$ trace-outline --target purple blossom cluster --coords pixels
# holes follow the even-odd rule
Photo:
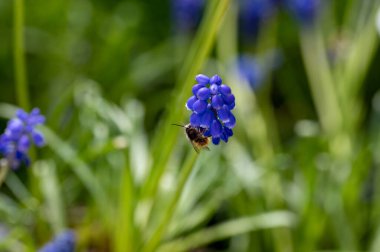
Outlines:
[[[34,144],[38,147],[42,147],[45,143],[42,133],[35,129],[36,126],[44,123],[45,117],[40,114],[40,110],[38,108],[34,108],[29,114],[21,109],[17,110],[15,117],[9,120],[6,128],[4,133],[0,137],[0,155],[5,159],[7,163],[12,169],[16,169],[23,164],[27,166],[29,165],[29,161],[28,152],[32,144]]]
[[[190,117],[190,124],[194,127],[204,131],[204,136],[208,137],[212,137],[213,144],[218,145],[221,139],[227,143],[229,136],[230,138],[233,134],[232,128],[236,125],[236,120],[231,111],[235,106],[235,97],[231,92],[231,88],[227,85],[222,83],[222,79],[217,74],[210,78],[202,74],[198,74],[195,79],[197,82],[192,89],[193,96],[189,98],[186,104],[187,109],[193,112]]]
[[[38,252],[74,252],[75,248],[75,235],[73,231],[69,230],[61,233],[39,250]]]

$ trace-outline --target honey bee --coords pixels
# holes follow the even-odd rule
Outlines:
[[[205,130],[206,129],[201,128],[197,128],[192,126],[189,124],[185,125],[173,124],[171,124],[177,126],[182,127],[185,129],[185,133],[188,139],[192,145],[194,149],[197,153],[199,153],[201,149],[205,149],[209,150],[208,145],[210,140],[209,139],[209,138],[204,136],[203,134]]]

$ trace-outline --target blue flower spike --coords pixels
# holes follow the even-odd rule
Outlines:
[[[75,248],[75,245],[76,241],[74,232],[70,230],[68,230],[63,232],[58,235],[51,241],[46,244],[37,252],[74,252]]]
[[[217,75],[212,76],[211,78],[203,74],[200,74],[195,77],[196,83],[191,90],[194,95],[189,98],[186,104],[187,109],[193,112],[190,117],[190,125],[202,131],[205,137],[211,137],[213,144],[218,145],[221,141],[228,142],[228,140],[233,134],[232,128],[236,125],[236,120],[231,110],[233,110],[235,106],[235,97],[232,93],[231,88],[227,85],[223,83],[221,77]]]
[[[14,118],[9,120],[6,128],[4,133],[0,137],[0,156],[6,161],[10,168],[15,170],[19,168],[22,164],[28,166],[30,162],[29,159],[28,152],[30,148],[33,144],[39,147],[44,146],[45,142],[44,136],[36,128],[36,126],[45,123],[45,117],[40,114],[40,110],[38,108],[34,108],[29,114],[21,109],[17,110]]]

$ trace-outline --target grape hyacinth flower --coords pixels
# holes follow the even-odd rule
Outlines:
[[[239,32],[242,36],[242,38],[249,41],[256,38],[259,31],[261,25],[275,13],[276,6],[274,2],[267,0],[239,0]]]
[[[257,61],[255,57],[248,55],[242,55],[238,58],[237,63],[237,71],[240,78],[246,81],[253,90],[257,90],[261,85],[263,81],[265,73],[263,68]]]
[[[75,248],[75,235],[73,231],[69,230],[63,232],[57,236],[38,251],[39,252],[74,252]]]
[[[245,82],[255,91],[259,89],[265,81],[270,74],[275,70],[281,66],[282,62],[282,54],[279,50],[273,49],[275,50],[270,50],[258,56],[250,54],[243,54],[239,55],[234,66],[241,82]]]
[[[193,112],[190,117],[190,125],[204,132],[204,137],[212,137],[213,144],[218,145],[221,140],[227,142],[229,137],[233,135],[233,129],[237,121],[231,111],[235,106],[235,97],[231,92],[231,88],[227,85],[222,83],[222,79],[217,74],[210,78],[202,74],[198,74],[195,79],[197,82],[192,89],[193,95],[188,100],[186,104],[187,109]]]
[[[28,166],[29,164],[28,150],[30,149],[32,143],[38,147],[42,147],[45,143],[42,133],[35,129],[36,126],[44,123],[45,117],[40,114],[40,110],[38,108],[34,108],[29,114],[21,109],[17,110],[15,117],[9,120],[6,128],[4,133],[0,137],[0,154],[2,157],[2,161],[6,163],[10,168],[15,169],[19,168],[22,164]]]
[[[320,0],[288,0],[287,3],[290,10],[301,25],[309,25],[313,23],[317,16],[320,9]]]
[[[200,22],[203,12],[205,4],[205,0],[172,0],[172,15],[174,22],[177,31],[183,33],[190,32],[196,29]]]

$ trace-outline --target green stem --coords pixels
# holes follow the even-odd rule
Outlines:
[[[7,174],[9,170],[9,165],[8,167],[7,163],[4,159],[0,159],[0,188],[2,184],[5,180]]]
[[[152,174],[148,179],[146,186],[143,189],[143,196],[152,196],[156,191],[161,177],[166,166],[165,165],[173,148],[176,139],[172,129],[167,126],[169,125],[177,120],[181,120],[185,112],[184,105],[186,101],[186,97],[191,93],[191,87],[194,83],[194,78],[205,61],[212,48],[215,38],[217,32],[231,0],[210,1],[209,10],[201,27],[190,49],[182,70],[180,74],[175,93],[177,97],[170,105],[170,113],[164,122],[161,130],[156,131],[160,133],[155,140],[153,148],[153,156],[159,159],[153,165],[152,170]],[[163,147],[162,143],[166,143]]]
[[[361,13],[364,24],[357,25],[354,38],[352,38],[352,42],[344,61],[342,61],[341,69],[336,69],[341,72],[336,72],[337,79],[339,80],[338,85],[339,96],[342,97],[342,107],[350,132],[350,133],[356,133],[358,127],[364,116],[363,106],[359,96],[362,85],[368,71],[371,63],[376,54],[375,52],[378,47],[379,42],[378,40],[378,36],[374,22],[378,8],[378,4],[374,4],[370,6],[362,9],[372,8],[373,9],[368,15],[368,11],[362,11]],[[368,3],[365,1],[363,5]]]
[[[191,88],[194,83],[194,76],[198,73],[210,52],[214,43],[217,32],[222,22],[224,16],[230,4],[231,0],[214,0],[209,2],[208,8],[201,26],[190,48],[177,82],[177,86],[173,92],[176,96],[168,106],[168,114],[162,122],[156,132],[160,132],[154,138],[152,146],[152,151],[154,160],[152,163],[151,172],[147,180],[142,188],[140,205],[153,206],[153,200],[158,188],[160,180],[165,170],[170,155],[175,147],[176,138],[179,132],[167,125],[176,122],[181,122],[185,114],[184,106],[187,98],[191,92]],[[150,210],[148,208],[147,215],[143,219],[149,220]]]
[[[117,219],[117,223],[115,223],[115,251],[117,252],[132,251],[130,252],[136,251],[136,231],[134,223],[135,194],[135,189],[133,181],[133,177],[131,172],[131,168],[129,164],[129,153],[128,153],[126,162],[127,164],[124,170],[122,175],[121,188],[119,198],[120,206],[117,213],[119,216]]]
[[[330,136],[336,134],[341,129],[343,121],[341,110],[338,101],[338,97],[334,85],[333,79],[330,71],[328,62],[325,54],[325,50],[322,38],[317,27],[311,27],[307,30],[305,29],[301,31],[301,37],[300,45],[301,43],[302,54],[305,65],[314,102],[316,106],[317,113],[324,131]]]
[[[148,252],[155,251],[161,240],[161,239],[165,234],[166,229],[176,209],[177,205],[186,183],[193,169],[196,160],[198,155],[194,152],[191,152],[188,156],[182,169],[176,191],[173,197],[169,203],[168,209],[165,213],[163,218],[154,232],[151,238],[143,249],[142,252]]]
[[[24,42],[24,4],[23,0],[14,0],[14,62],[15,72],[16,92],[19,105],[25,109],[29,109],[29,101],[27,83],[25,61],[25,56],[24,58],[25,53]]]

